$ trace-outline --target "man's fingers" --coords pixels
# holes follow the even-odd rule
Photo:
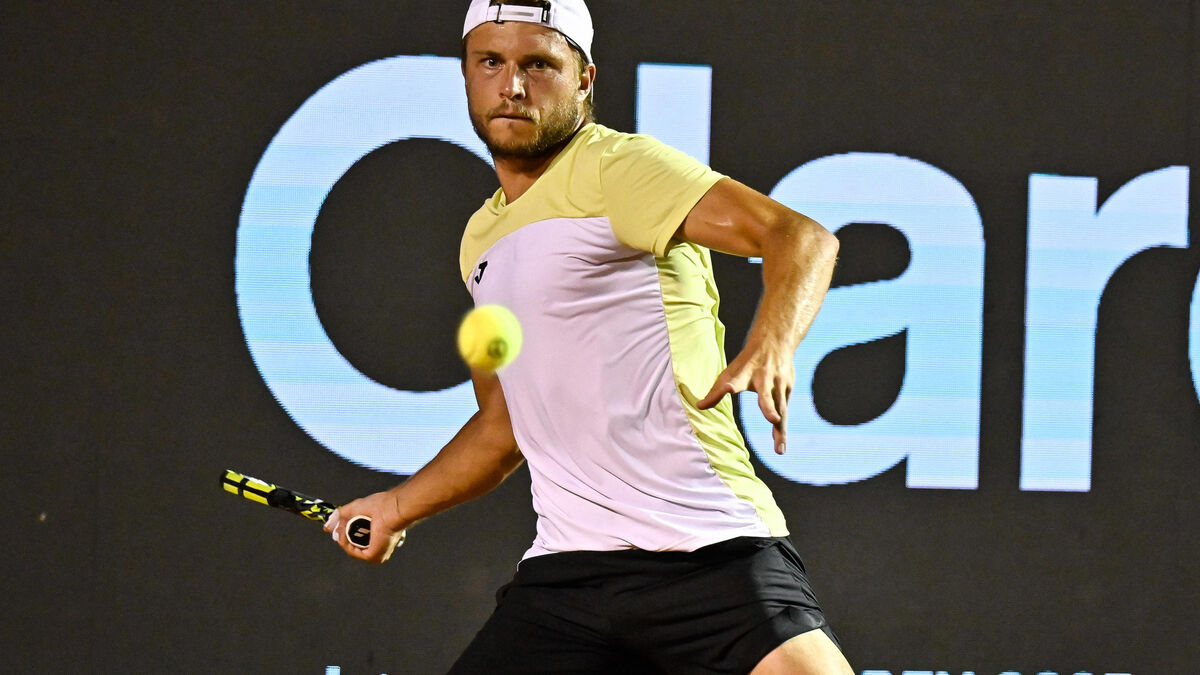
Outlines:
[[[370,562],[381,563],[380,554],[378,542],[372,541],[368,548],[361,548],[351,545],[344,546],[348,553],[354,557]]]
[[[786,452],[787,416],[786,400],[779,409],[780,415],[780,420],[773,425],[773,437],[776,453],[781,455]]]
[[[391,558],[397,546],[398,541],[394,538],[388,538],[385,544],[384,552],[380,561],[381,563],[386,562]]]
[[[365,549],[354,547],[353,555],[369,562],[380,564],[387,562],[392,556],[398,546],[403,540],[403,533],[398,533],[384,538],[380,532],[372,539],[369,547]]]
[[[774,390],[774,400],[779,419],[774,425],[773,433],[776,453],[781,455],[786,452],[787,411],[790,394],[790,386],[782,381],[777,381]]]
[[[772,425],[772,435],[776,454],[783,454],[786,447],[786,408],[777,409],[773,392],[764,392],[759,394],[759,404],[764,416]]]
[[[365,561],[372,562],[382,562],[377,560],[378,554],[377,547],[374,546],[375,542],[372,542],[372,546],[364,549],[353,544],[349,541],[348,537],[343,537],[341,533],[345,526],[343,523],[334,531],[335,540],[345,553],[354,558]]]
[[[766,420],[772,424],[772,434],[775,452],[782,455],[786,449],[786,420],[788,400],[790,392],[790,386],[780,377],[776,376],[767,378],[762,388],[757,390],[759,394],[759,406]]]
[[[389,520],[390,509],[396,508],[395,495],[388,491],[375,494],[344,504],[329,514],[324,525],[324,529],[344,552],[353,558],[379,564],[387,560],[404,536],[403,530],[398,531],[390,529],[386,524]],[[351,526],[355,527],[354,534],[358,537],[362,518],[371,520],[369,542],[366,548],[361,547],[350,539]]]
[[[702,410],[711,408],[715,406],[727,395],[737,393],[737,391],[732,383],[718,379],[718,381],[704,398],[697,402],[697,407]]]
[[[781,419],[780,413],[777,408],[777,388],[772,386],[765,390],[758,390],[758,400],[760,409],[767,421],[777,426]]]
[[[750,377],[748,373],[743,372],[743,368],[736,360],[718,375],[712,388],[706,396],[697,402],[697,407],[702,410],[714,407],[726,396],[746,391],[750,384]]]
[[[788,404],[789,392],[785,389],[785,385],[781,382],[777,381],[772,391],[772,396],[774,407],[779,419],[780,425],[785,420]]]

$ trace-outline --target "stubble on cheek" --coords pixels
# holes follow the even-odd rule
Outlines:
[[[472,124],[477,134],[485,143],[494,157],[534,158],[542,156],[569,138],[577,127],[581,115],[578,105],[573,99],[565,98],[540,115],[521,106],[511,105],[501,106],[484,113],[471,113]],[[501,133],[492,123],[494,116],[505,112],[527,115],[532,118],[528,122],[516,120],[498,123],[509,127]]]

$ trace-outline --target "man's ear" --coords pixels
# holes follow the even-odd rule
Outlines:
[[[591,94],[594,84],[596,73],[596,66],[590,63],[586,68],[584,73],[581,73],[580,82],[581,101],[585,99]]]

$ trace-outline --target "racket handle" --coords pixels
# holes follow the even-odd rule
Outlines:
[[[370,525],[371,521],[370,517],[363,515],[352,517],[346,524],[346,533],[348,541],[354,546],[364,549],[368,547],[370,543]]]

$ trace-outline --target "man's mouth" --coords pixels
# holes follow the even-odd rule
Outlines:
[[[491,115],[491,119],[505,119],[527,121],[532,121],[531,116],[515,112],[502,112]]]

